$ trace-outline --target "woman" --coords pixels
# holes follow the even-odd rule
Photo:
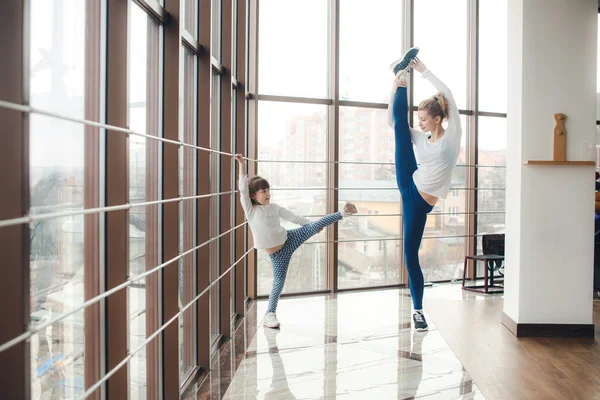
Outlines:
[[[402,198],[404,224],[403,225],[404,250],[414,311],[413,319],[417,332],[429,329],[422,309],[424,286],[424,278],[419,262],[418,253],[428,215],[440,198],[445,199],[448,193],[451,179],[459,153],[462,131],[458,109],[451,93],[447,86],[431,73],[417,57],[418,48],[413,48],[390,67],[396,75],[390,97],[390,106],[388,110],[388,119],[395,132],[395,157],[397,182]],[[416,70],[438,90],[437,94],[421,102],[418,108],[418,124],[422,132],[410,128],[408,122],[408,107],[406,81],[410,68]],[[441,124],[447,118],[448,124],[446,130]],[[413,143],[420,165],[417,166]]]

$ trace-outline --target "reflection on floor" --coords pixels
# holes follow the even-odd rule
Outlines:
[[[331,399],[336,398],[361,399],[485,399],[430,318],[428,332],[415,332],[411,327],[411,305],[408,290],[386,290],[346,294],[283,299],[279,304],[278,315],[282,325],[278,330],[263,328],[260,322],[265,311],[266,302],[254,303],[247,319],[238,330],[230,345],[215,359],[209,376],[200,387],[190,388],[183,399]]]

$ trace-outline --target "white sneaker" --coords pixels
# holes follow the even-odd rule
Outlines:
[[[276,328],[280,327],[280,323],[277,318],[275,313],[271,312],[266,314],[263,320],[263,325],[270,328]]]

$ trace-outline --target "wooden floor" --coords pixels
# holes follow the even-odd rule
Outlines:
[[[503,309],[503,299],[498,297],[491,300],[463,299],[456,295],[452,296],[453,300],[434,292],[438,290],[461,290],[455,284],[450,287],[429,289],[425,294],[425,309],[463,365],[488,400],[510,400],[529,399],[559,400],[570,399],[583,400],[600,398],[600,302],[594,301],[594,322],[596,329],[596,339],[537,339],[527,338],[517,339],[500,322]]]

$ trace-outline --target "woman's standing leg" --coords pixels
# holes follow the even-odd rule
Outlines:
[[[399,87],[395,94],[393,108],[395,143],[396,178],[401,195],[403,207],[403,225],[404,251],[413,306],[415,310],[421,311],[424,289],[424,278],[418,257],[418,253],[424,230],[429,206],[425,202],[419,194],[412,177],[417,168],[416,160],[408,122],[408,110],[407,91],[406,87]],[[428,329],[423,316],[421,324],[422,313],[413,317],[419,319],[418,327],[415,318],[415,328],[420,329]]]
[[[409,283],[413,305],[415,310],[422,310],[422,305],[424,289],[424,276],[420,265],[418,253],[426,223],[428,211],[421,206],[418,201],[409,202],[404,208],[403,228],[404,246],[404,250],[406,266],[409,277]],[[411,194],[415,194],[420,197],[419,192],[410,190]],[[407,202],[403,196],[403,204]],[[420,199],[423,203],[425,201]]]

